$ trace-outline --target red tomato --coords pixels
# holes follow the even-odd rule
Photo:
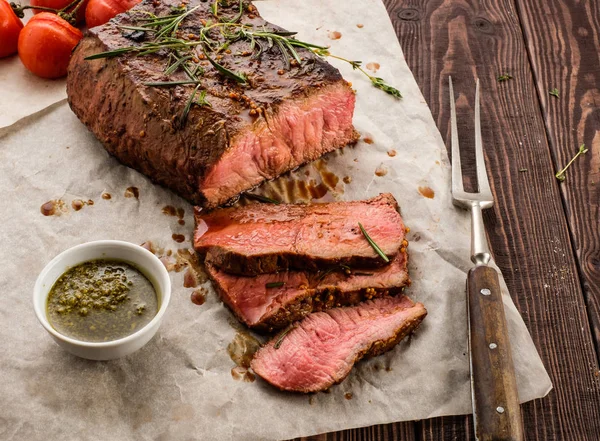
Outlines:
[[[112,18],[119,14],[127,11],[142,1],[140,0],[89,0],[85,15],[86,23],[89,29],[90,28],[107,23]]]
[[[6,57],[17,52],[17,46],[19,35],[23,26],[23,24],[20,19],[16,16],[8,2],[4,0],[0,0],[0,58]]]
[[[32,17],[21,32],[18,41],[18,50],[21,60],[27,69],[36,75],[45,78],[58,78],[66,75],[69,61],[72,51],[83,36],[80,30],[72,26],[68,22],[54,14],[43,12]]]
[[[59,10],[64,8],[71,4],[74,0],[31,0],[30,3],[31,6],[37,6]],[[83,4],[79,8],[77,11],[77,22],[80,23],[85,19],[85,11],[87,6],[88,0],[84,0]],[[33,9],[34,14],[38,14],[45,11],[39,9]],[[76,3],[74,6],[70,8],[68,12],[72,11],[77,5]]]

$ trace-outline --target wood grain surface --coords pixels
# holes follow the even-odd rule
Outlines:
[[[576,153],[579,145],[584,144],[589,148],[588,153],[578,159],[566,174],[567,178],[560,186],[576,255],[584,293],[595,338],[597,354],[599,353],[600,331],[600,1],[535,1],[519,0],[517,4],[527,48],[534,72],[534,79],[542,110],[555,167],[559,171]],[[559,98],[548,93],[554,88],[558,89]]]
[[[516,305],[522,315],[554,384],[554,388],[547,397],[524,404],[523,411],[526,439],[550,441],[600,441],[600,375],[597,350],[600,337],[600,54],[600,2],[596,0],[565,1],[555,0],[384,0],[406,58],[444,138],[449,146],[449,120],[448,75],[452,75],[456,97],[461,148],[472,146],[474,85],[475,77],[481,80],[481,116],[485,155],[496,205],[485,213],[486,226],[496,262],[502,271]],[[326,434],[306,439],[317,440],[474,440],[471,416],[455,416]],[[591,150],[573,164],[561,185],[553,175],[570,160],[582,142]],[[509,73],[513,79],[499,83],[498,75]],[[548,90],[559,88],[559,98],[548,95]],[[469,174],[464,186],[473,186],[473,175]],[[464,157],[463,168],[470,162]]]

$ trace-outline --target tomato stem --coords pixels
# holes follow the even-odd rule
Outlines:
[[[75,26],[77,18],[76,16],[79,9],[86,0],[74,0],[66,6],[57,12],[57,15],[65,20],[71,24]],[[64,12],[73,7],[76,6],[69,12]]]

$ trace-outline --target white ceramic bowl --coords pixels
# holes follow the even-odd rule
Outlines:
[[[46,330],[59,345],[70,353],[83,358],[95,360],[107,360],[122,357],[130,354],[144,346],[154,335],[158,329],[162,318],[169,304],[171,289],[169,274],[164,266],[156,256],[147,250],[139,246],[128,242],[112,240],[104,240],[81,244],[64,251],[47,264],[38,277],[34,286],[33,300],[36,316]],[[121,339],[104,342],[85,342],[68,337],[56,331],[49,323],[46,312],[46,305],[48,293],[58,278],[68,269],[81,263],[97,259],[117,259],[130,263],[143,272],[146,277],[152,282],[159,298],[159,311],[151,321],[138,331]]]

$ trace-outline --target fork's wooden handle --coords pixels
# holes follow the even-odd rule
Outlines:
[[[476,439],[480,441],[523,441],[524,437],[515,375],[497,271],[493,267],[479,266],[468,271],[467,288],[469,315],[469,338],[471,365],[471,381]]]

